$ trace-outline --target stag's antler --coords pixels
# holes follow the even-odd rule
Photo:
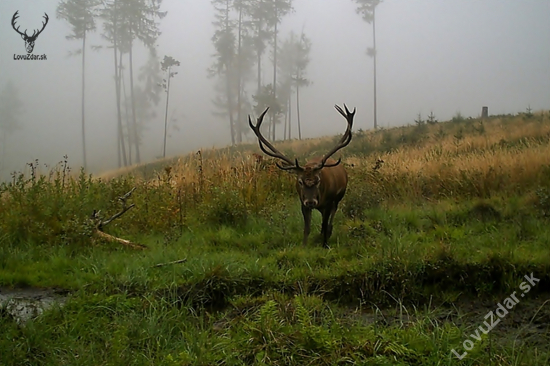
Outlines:
[[[260,127],[263,121],[265,115],[269,109],[268,106],[258,118],[255,127],[249,115],[248,118],[250,127],[258,138],[260,148],[266,155],[283,160],[288,165],[282,166],[277,163],[276,164],[280,169],[285,170],[293,170],[298,169],[300,170],[304,168],[299,166],[297,159],[293,162],[287,157],[278,150],[264,137],[262,135],[260,131]],[[264,147],[266,146],[269,150]]]
[[[18,12],[17,10],[12,17],[12,21],[11,23],[14,30],[22,36],[27,37],[26,32],[25,30],[25,33],[21,33],[19,30],[19,25],[16,29],[16,25],[15,22],[18,17],[19,19]]]
[[[332,167],[337,165],[341,163],[341,158],[338,159],[336,163],[326,165],[326,162],[334,153],[346,146],[350,143],[352,137],[352,133],[353,119],[356,111],[355,107],[353,111],[354,112],[350,112],[344,103],[345,113],[339,105],[335,105],[335,109],[347,120],[348,125],[346,130],[339,142],[334,148],[324,155],[316,169],[321,169],[324,167]]]
[[[15,31],[27,39],[33,39],[37,38],[40,33],[44,30],[49,20],[49,18],[47,14],[46,14],[42,17],[45,18],[45,22],[43,22],[43,26],[41,30],[34,30],[33,34],[32,36],[28,36],[26,31],[23,33],[19,31],[19,26],[16,28],[15,20],[19,18],[18,11],[16,11],[13,16],[12,19],[12,26]]]
[[[34,38],[38,37],[38,36],[45,28],[49,20],[49,18],[47,14],[45,13],[46,14],[42,17],[45,18],[45,22],[43,22],[43,26],[41,30],[37,32],[36,34],[37,30],[34,31],[32,36],[29,38]]]

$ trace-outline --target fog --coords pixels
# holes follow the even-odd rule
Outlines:
[[[458,113],[474,117],[480,115],[482,106],[488,106],[490,114],[518,113],[530,106],[533,110],[550,109],[550,0],[385,0],[376,9],[378,125],[385,128],[413,123],[419,112],[424,117],[432,111],[438,120],[448,120]],[[82,164],[81,127],[81,57],[68,55],[81,47],[81,41],[65,39],[71,30],[66,21],[56,18],[57,0],[0,0],[0,90],[11,79],[23,103],[20,128],[6,139],[2,179],[35,159],[51,165],[68,155],[70,166],[77,167]],[[313,83],[301,90],[302,132],[305,138],[341,133],[346,123],[333,108],[335,103],[357,108],[355,129],[371,129],[373,125],[373,59],[367,55],[367,48],[372,46],[372,26],[355,13],[356,3],[350,0],[293,0],[294,12],[284,18],[280,26],[280,40],[292,30],[298,34],[303,30],[312,42],[307,78]],[[162,33],[157,42],[158,56],[170,55],[182,63],[171,83],[169,116],[177,120],[169,129],[167,156],[182,154],[201,148],[226,146],[231,143],[227,119],[214,115],[215,78],[207,78],[207,69],[213,62],[214,47],[212,43],[214,12],[209,0],[163,0],[161,9],[169,13],[159,22]],[[89,171],[96,173],[117,167],[116,131],[117,125],[112,49],[93,51],[88,47],[86,58],[86,139]],[[161,95],[156,117],[147,122],[141,149],[142,161],[151,161],[162,155],[165,93]],[[33,55],[47,54],[47,60],[14,60],[14,55],[26,54],[23,40],[11,27],[11,18],[18,9],[20,17],[17,24],[31,32],[42,25],[44,11],[49,15],[49,23],[37,40]],[[272,77],[269,45],[263,64],[263,79],[266,84]],[[147,53],[143,46],[136,46],[135,71],[147,61]],[[108,45],[101,37],[102,27],[98,23],[98,31],[89,35],[88,45]]]

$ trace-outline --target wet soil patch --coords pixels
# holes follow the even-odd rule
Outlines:
[[[16,320],[18,323],[22,324],[31,319],[40,315],[46,310],[51,308],[56,304],[63,305],[67,299],[68,291],[60,289],[26,288],[11,289],[9,288],[0,288],[0,316],[9,316]]]
[[[545,294],[531,299],[525,299],[519,302],[505,314],[501,317],[497,315],[498,303],[502,304],[505,297],[497,299],[461,299],[455,302],[436,305],[429,309],[421,306],[417,308],[399,305],[392,308],[381,309],[373,308],[364,308],[360,311],[350,309],[347,315],[351,321],[366,325],[391,326],[407,327],[420,320],[428,318],[436,326],[441,326],[446,323],[453,324],[461,329],[465,329],[464,340],[468,339],[473,340],[470,334],[475,334],[476,330],[481,334],[480,326],[484,329],[488,329],[484,322],[495,325],[487,332],[493,344],[518,347],[523,346],[536,347],[542,350],[550,351],[550,296]]]

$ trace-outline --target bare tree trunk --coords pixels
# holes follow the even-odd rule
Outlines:
[[[262,40],[261,39],[262,26],[261,19],[258,19],[257,32],[258,39],[257,50],[256,48],[257,54],[257,95],[260,95],[261,91],[261,58],[262,54],[261,45]]]
[[[116,45],[114,49],[115,73],[116,98],[117,100],[117,122],[118,148],[118,158],[119,168],[121,165],[121,154],[124,166],[128,166],[125,145],[123,134],[122,120],[121,109],[120,102],[121,104],[121,75],[118,64],[117,55],[117,50]],[[122,59],[122,55],[120,55],[120,59]]]
[[[121,103],[120,86],[121,83],[120,78],[120,73],[118,68],[117,51],[117,35],[116,31],[117,27],[117,15],[116,11],[117,0],[114,0],[114,7],[115,11],[114,15],[113,40],[114,48],[115,80],[116,93],[117,105],[117,140],[118,162],[118,167],[121,168],[121,154],[123,160],[124,166],[127,166],[127,160],[124,141],[123,137],[122,120],[120,104]],[[122,53],[119,58],[122,59]]]
[[[242,114],[242,93],[241,89],[242,77],[242,54],[241,56],[242,47],[242,5],[239,10],[238,33],[238,60],[237,58],[238,65],[237,86],[238,90],[237,103],[237,120],[236,124],[237,142],[240,143],[242,142],[242,130],[241,126]]]
[[[291,107],[291,103],[292,99],[291,96],[291,92],[290,90],[288,101],[288,139],[291,140],[291,136],[292,124],[291,125],[292,118],[291,111],[292,113]]]
[[[83,158],[83,166],[85,172],[87,168],[86,154],[85,131],[85,54],[86,36],[86,32],[83,33],[82,54],[82,79],[81,102],[81,110],[82,132],[82,136]]]
[[[374,60],[374,129],[377,129],[377,99],[376,80],[376,61],[377,51],[376,47],[375,26],[375,7],[373,7],[373,41],[374,57],[373,62]]]
[[[163,154],[163,158],[165,158],[166,154],[166,148],[167,128],[167,120],[169,101],[170,86],[171,72],[171,67],[168,67],[168,73],[167,90],[167,94],[165,111],[164,136]]]
[[[133,60],[132,56],[133,52],[132,51],[133,46],[134,45],[130,44],[129,53],[129,60],[130,66],[129,64],[130,74],[130,89],[132,113],[132,122],[133,128],[134,140],[136,155],[136,163],[140,163],[139,139],[138,132],[136,117],[135,106],[134,88],[133,81]]]
[[[260,95],[261,91],[261,54],[260,45],[258,45],[257,52],[257,95]],[[259,23],[258,28],[258,35],[261,30],[261,23]],[[260,41],[261,40],[257,41],[260,42]]]
[[[235,145],[235,129],[233,117],[233,107],[231,99],[232,97],[231,88],[231,84],[229,67],[226,64],[226,83],[227,103],[227,107],[229,115],[230,129],[232,145]]]
[[[120,57],[120,66],[119,73],[121,80],[121,84],[124,97],[124,104],[125,110],[126,124],[128,139],[128,161],[129,165],[132,165],[132,136],[133,136],[131,124],[129,119],[128,100],[125,84],[124,77],[122,70],[122,57]]]
[[[274,30],[274,40],[273,53],[274,57],[273,62],[273,100],[276,101],[277,99],[277,34],[278,32],[277,21],[275,21]],[[276,139],[276,117],[275,113],[272,113],[272,125],[273,131],[272,140],[275,141]],[[277,9],[275,6],[275,20],[277,17]]]
[[[232,95],[231,90],[231,72],[229,67],[226,63],[225,67],[226,69],[226,85],[227,103],[227,107],[229,116],[230,130],[232,145],[235,145],[235,124],[233,118],[233,107],[231,99]],[[225,23],[226,31],[230,30],[229,29],[229,15],[230,7],[229,0],[226,0],[226,12]]]
[[[284,128],[283,141],[286,140],[287,135],[287,131],[288,115],[288,99],[285,103],[285,111],[284,124]]]
[[[297,121],[299,137],[300,141],[302,139],[301,128],[300,111],[299,92],[299,84],[297,84],[296,87],[296,99]]]

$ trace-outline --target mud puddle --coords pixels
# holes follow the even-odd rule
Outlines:
[[[29,320],[40,315],[45,311],[57,304],[63,306],[68,296],[68,292],[60,289],[50,289],[28,288],[18,289],[0,288],[0,313],[3,312],[14,318],[19,324],[23,324]]]

